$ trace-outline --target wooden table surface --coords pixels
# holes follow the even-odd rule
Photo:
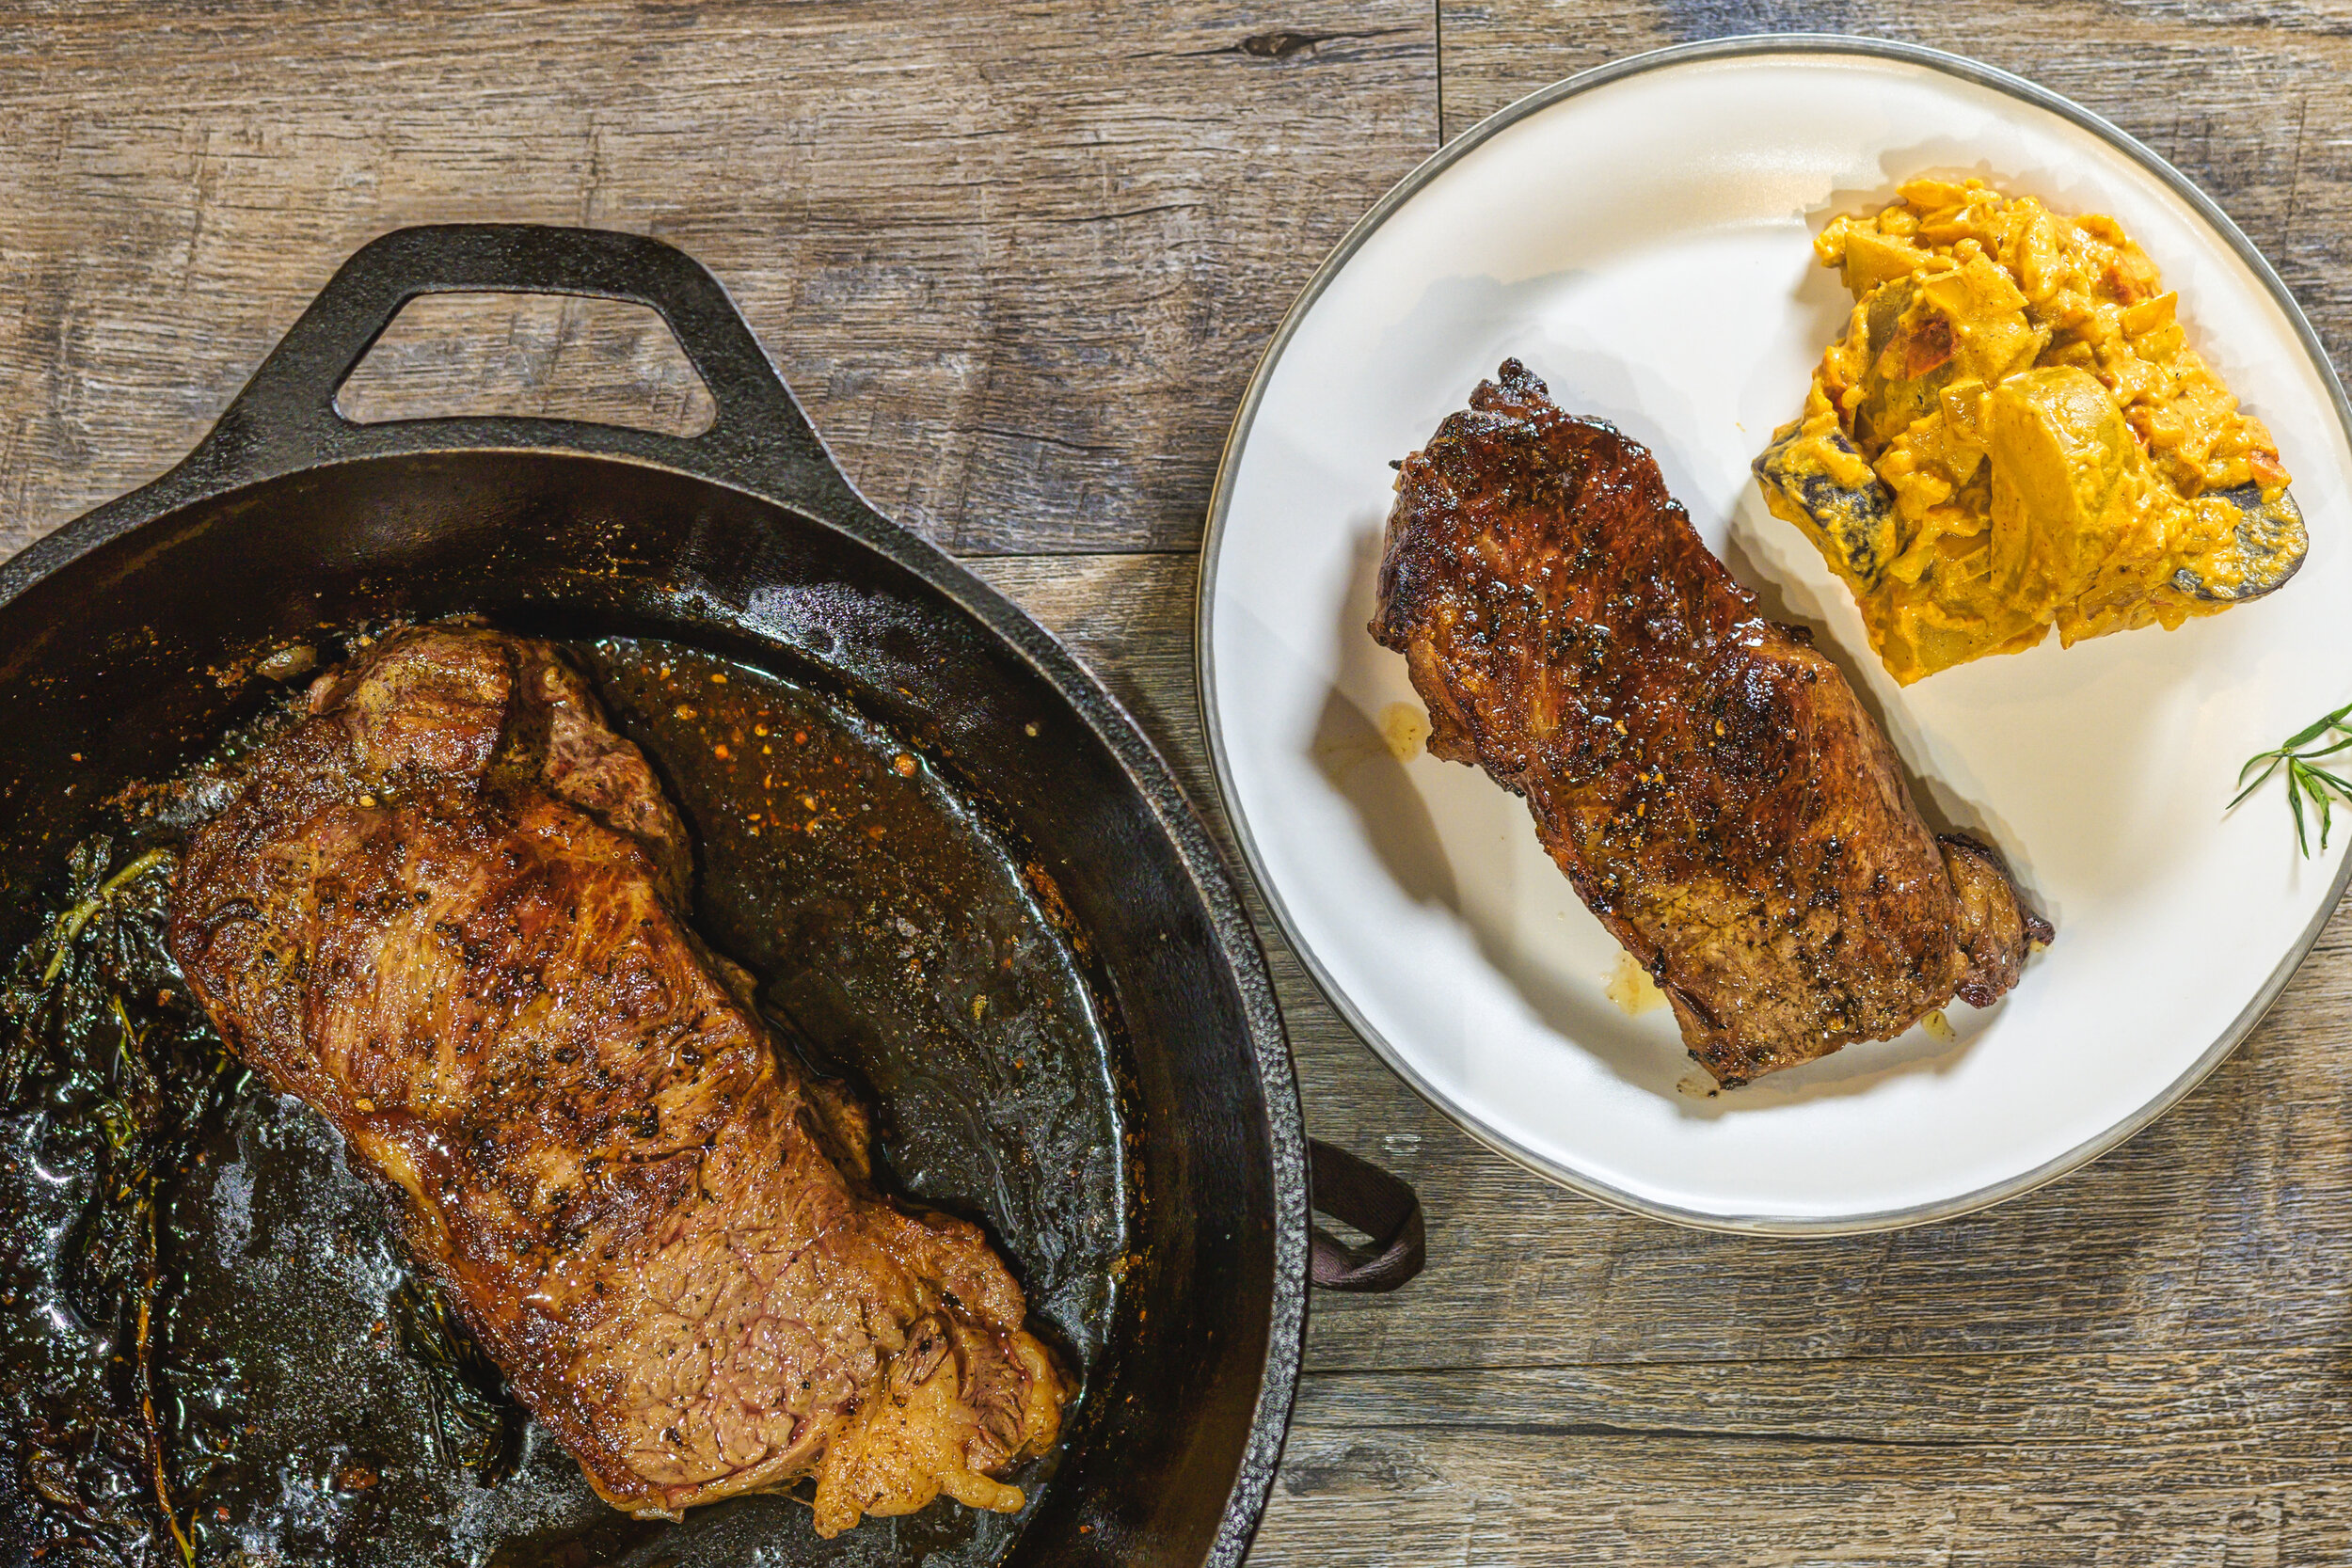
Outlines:
[[[465,8],[371,0],[321,8],[255,0],[112,0],[0,9],[0,538],[9,549],[161,470],[188,448],[340,259],[373,234],[421,220],[522,219],[636,229],[687,246],[728,283],[852,476],[882,508],[959,554],[1061,633],[1128,704],[1214,816],[1190,673],[1194,559],[1216,457],[1252,363],[1301,282],[1357,214],[1445,138],[1542,84],[1629,53],[1711,34],[1811,26],[1925,40],[2024,71],[2118,121],[2201,182],[2278,264],[2339,356],[2352,344],[2352,4],[2344,0],[1457,0],[802,3],[640,0]],[[1685,1233],[1566,1196],[1473,1146],[1378,1065],[1262,923],[1288,1016],[1311,1129],[1416,1180],[1430,1212],[1429,1272],[1396,1297],[1317,1299],[1294,1433],[1252,1560],[1259,1564],[2340,1564],[2352,1560],[2352,1060],[2344,1049],[2352,931],[2339,919],[2265,1025],[2188,1102],[2095,1167],[1988,1214],[1891,1235],[1806,1244]],[[500,299],[403,322],[349,397],[367,411],[547,410],[691,420],[698,391],[665,336],[623,309]]]

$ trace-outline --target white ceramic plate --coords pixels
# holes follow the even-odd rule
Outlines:
[[[1224,455],[1202,571],[1200,644],[1205,718],[1229,813],[1285,932],[1342,1011],[1399,1073],[1480,1140],[1573,1188],[1645,1213],[1711,1227],[1792,1232],[1876,1229],[1954,1214],[2026,1191],[2109,1149],[2185,1095],[2251,1027],[2307,950],[2344,884],[2345,823],[2328,856],[2298,860],[2279,787],[2225,815],[2239,765],[2352,694],[2352,412],[2307,322],[2247,239],[2175,170],[2097,118],[2014,77],[1931,52],[1857,40],[1739,40],[1645,56],[1564,83],[1492,118],[1410,176],[1350,234],[1302,294],[1256,374]],[[1470,768],[1391,752],[1382,728],[1420,710],[1403,664],[1366,635],[1391,472],[1506,355],[1522,357],[1569,410],[1604,417],[1650,447],[1708,542],[1777,618],[1813,625],[1886,724],[1930,817],[1996,844],[2059,934],[2000,1006],[1948,1008],[1953,1038],[1916,1030],[1710,1097],[1663,1006],[1634,1016],[1609,995],[1619,953],[1537,846],[1523,805]],[[1776,424],[1790,418],[1851,302],[1809,245],[1831,214],[1889,200],[1898,181],[1926,172],[1983,175],[2065,211],[2116,214],[2179,291],[2193,341],[2275,434],[2312,536],[2301,575],[2275,596],[2169,634],[2154,629],[1976,662],[1899,689],[1871,657],[1851,600],[1799,533],[1762,506],[1748,467]]]

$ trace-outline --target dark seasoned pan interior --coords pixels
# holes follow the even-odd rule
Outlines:
[[[102,1560],[135,1562],[153,1545],[212,1562],[376,1564],[738,1560],[745,1533],[795,1544],[795,1561],[984,1563],[999,1558],[1023,1521],[946,1505],[820,1544],[796,1497],[697,1510],[680,1526],[624,1521],[597,1499],[564,1452],[525,1420],[406,1266],[380,1196],[345,1170],[338,1138],[321,1119],[218,1060],[218,1044],[163,958],[155,929],[167,866],[146,857],[221,793],[242,748],[233,737],[215,763],[132,801],[121,830],[86,847],[82,884],[60,891],[60,916],[132,866],[61,951],[53,924],[21,959],[1,1196],[10,1245],[0,1274],[0,1372],[35,1489],[24,1499],[27,1545],[77,1538]],[[817,690],[680,643],[608,637],[577,649],[620,727],[655,758],[698,844],[697,926],[765,981],[765,1009],[816,1071],[850,1078],[877,1109],[883,1185],[983,1222],[1005,1244],[1046,1332],[1083,1370],[1108,1335],[1126,1227],[1113,1057],[1073,943],[1046,911],[1059,897],[908,742]],[[1014,1476],[1042,1504],[1051,1461]]]
[[[594,460],[485,453],[384,460],[300,475],[164,521],[72,562],[0,610],[0,849],[8,948],[25,948],[0,1129],[0,1560],[79,1563],[365,1563],[1198,1562],[1214,1532],[1257,1408],[1274,1287],[1268,1121],[1241,998],[1202,901],[1142,793],[1050,682],[913,573],[850,541],[719,486]],[[177,773],[287,699],[266,656],[299,644],[336,657],[343,628],[462,612],[572,644],[625,729],[648,749],[696,835],[700,928],[762,979],[764,1004],[818,1070],[849,1075],[876,1105],[887,1184],[980,1221],[1016,1267],[1040,1326],[1087,1372],[1088,1393],[1057,1456],[1009,1479],[1034,1489],[1027,1512],[1007,1519],[944,1504],[819,1544],[790,1496],[700,1509],[681,1527],[633,1523],[596,1503],[570,1461],[495,1398],[494,1379],[408,1283],[378,1196],[346,1170],[331,1131],[225,1062],[152,944],[161,867],[124,879],[81,926],[61,980],[43,988],[57,916],[171,837],[174,807],[120,792]],[[182,1533],[165,1528],[156,1473]]]

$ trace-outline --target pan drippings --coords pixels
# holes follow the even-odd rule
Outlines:
[[[504,1402],[491,1370],[409,1274],[379,1196],[351,1171],[323,1119],[258,1087],[221,1050],[154,939],[178,821],[217,800],[232,748],[173,787],[136,800],[120,830],[85,846],[59,889],[58,919],[17,963],[0,1087],[0,1557],[68,1563],[543,1563],[988,1562],[1002,1555],[1022,1520],[938,1508],[816,1543],[797,1497],[755,1497],[693,1512],[682,1527],[636,1524],[596,1502],[571,1460]],[[697,843],[697,923],[713,945],[763,977],[762,1003],[818,1072],[844,1071],[874,1105],[885,1183],[987,1225],[1073,1366],[1091,1367],[1108,1324],[1127,1209],[1108,1050],[1074,945],[1045,914],[1055,895],[951,789],[936,760],[816,692],[677,645],[610,641],[580,649],[618,724],[653,755]],[[1014,1477],[1037,1497],[1051,1462]]]

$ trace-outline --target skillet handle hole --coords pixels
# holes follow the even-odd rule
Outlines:
[[[715,420],[715,402],[660,313],[647,307],[621,300],[558,294],[455,292],[421,294],[407,303],[338,389],[334,407],[344,419],[362,424],[451,417],[514,416],[580,420],[691,438],[706,432]]]

